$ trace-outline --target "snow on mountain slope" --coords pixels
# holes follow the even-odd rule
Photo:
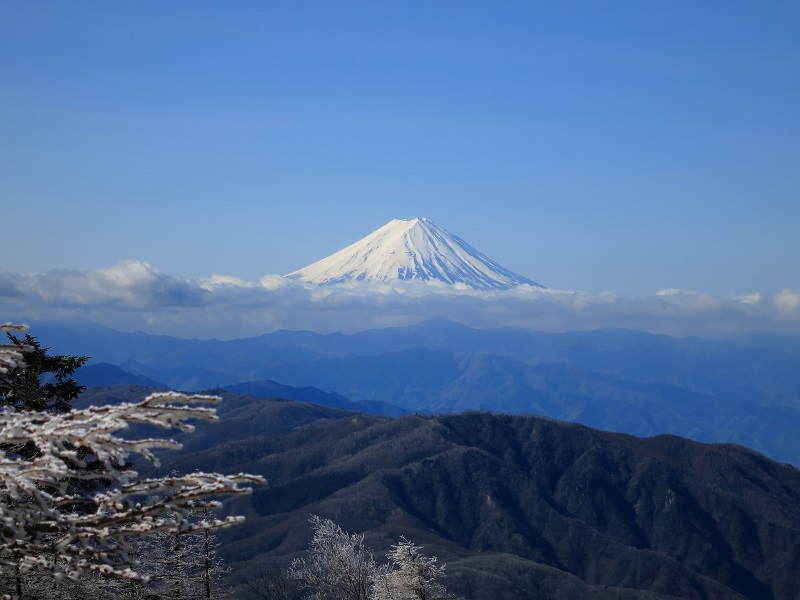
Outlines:
[[[397,280],[438,281],[450,284],[462,284],[477,289],[507,289],[523,284],[544,287],[539,284],[506,269],[473,248],[465,242],[424,218],[409,219],[395,219],[361,240],[319,261],[285,276],[317,284],[329,284],[353,281],[386,281]]]

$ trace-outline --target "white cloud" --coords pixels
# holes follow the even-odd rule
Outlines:
[[[4,281],[13,288],[17,295],[25,297],[32,301],[64,308],[70,306],[78,308],[101,306],[115,306],[121,309],[148,308],[154,306],[178,306],[202,303],[204,290],[196,282],[161,273],[146,262],[126,261],[108,268],[91,271],[51,271],[36,275],[21,275],[5,274]]]
[[[683,296],[692,296],[697,294],[692,291],[675,288],[663,288],[656,291],[656,296],[660,297]]]
[[[318,287],[270,274],[255,282],[218,274],[197,281],[166,274],[144,262],[129,261],[94,271],[50,271],[31,276],[0,272],[0,320],[17,319],[39,320],[90,319],[121,329],[136,329],[184,336],[229,338],[256,335],[280,328],[351,332],[370,328],[409,324],[430,317],[444,317],[478,327],[517,326],[553,331],[615,327],[625,327],[679,335],[716,335],[778,331],[800,331],[800,291],[785,290],[773,295],[758,293],[720,298],[688,290],[664,289],[642,298],[539,288],[525,285],[506,291],[479,291],[469,288],[411,282],[370,284],[358,283]]]
[[[762,294],[758,292],[755,292],[750,294],[744,295],[736,295],[732,296],[733,300],[734,300],[743,304],[749,304],[754,305],[759,303],[763,300]]]
[[[784,289],[775,296],[773,300],[774,304],[781,312],[794,317],[795,319],[800,318],[800,291],[795,291]]]
[[[218,286],[230,286],[242,288],[253,287],[257,285],[252,282],[249,282],[236,277],[215,274],[206,280],[201,280],[201,285],[204,289],[213,290]]]

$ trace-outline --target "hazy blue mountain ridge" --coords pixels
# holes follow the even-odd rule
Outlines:
[[[704,441],[741,443],[782,461],[800,464],[800,441],[795,434],[800,424],[800,341],[796,336],[771,336],[729,339],[679,338],[628,330],[605,330],[552,334],[513,328],[478,330],[444,320],[429,320],[416,325],[344,334],[280,331],[239,341],[191,340],[115,332],[101,328],[72,329],[38,326],[31,332],[59,352],[93,353],[93,360],[115,363],[131,372],[185,391],[229,386],[269,380],[297,388],[312,386],[341,396],[370,412],[396,414],[387,404],[411,411],[433,413],[480,409],[512,413],[537,414],[574,421],[595,427],[641,435],[670,433]]]

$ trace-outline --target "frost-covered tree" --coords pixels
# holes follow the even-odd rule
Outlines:
[[[378,568],[369,550],[363,546],[364,534],[349,534],[331,520],[314,515],[309,520],[315,532],[307,551],[308,557],[296,559],[291,564],[290,575],[300,581],[312,600],[369,600],[372,581]]]
[[[444,584],[444,566],[439,566],[437,557],[428,557],[421,553],[422,547],[402,538],[387,555],[388,564],[378,565],[373,559],[371,551],[363,546],[363,534],[349,534],[331,520],[313,516],[309,520],[315,533],[307,551],[308,559],[295,559],[289,570],[290,576],[301,581],[308,594],[304,597],[313,600],[458,600],[448,593]],[[284,598],[277,594],[273,596],[264,593],[263,598]],[[267,584],[266,590],[272,593],[272,588]],[[268,579],[280,579],[273,574]]]
[[[372,600],[445,600],[453,597],[448,594],[443,583],[444,577],[444,566],[436,565],[438,558],[425,556],[421,552],[422,547],[414,544],[402,537],[400,542],[392,546],[392,550],[387,555],[389,562],[388,568],[377,571],[373,577]]]
[[[73,377],[75,371],[86,363],[88,356],[52,355],[48,352],[50,348],[42,347],[39,341],[26,332],[23,338],[19,338],[10,331],[5,332],[11,345],[6,348],[19,350],[24,353],[24,363],[9,366],[4,372],[0,372],[0,406],[12,407],[18,411],[35,411],[51,413],[65,413],[71,410],[73,401],[77,399],[84,388]],[[102,469],[102,465],[92,457],[88,449],[84,447],[75,448],[79,459],[83,462],[81,469],[86,471]],[[69,487],[86,490],[87,486],[101,487],[104,481],[96,479],[73,479],[69,481]],[[36,454],[35,445],[29,444],[23,448],[16,448],[15,453],[20,456]],[[7,329],[23,329],[22,327],[6,324]]]
[[[134,470],[118,468],[135,452],[158,465],[153,449],[181,447],[174,440],[154,438],[126,439],[119,433],[135,423],[159,428],[192,431],[191,419],[216,420],[215,409],[193,406],[199,403],[218,403],[218,397],[169,393],[154,394],[140,402],[60,412],[17,410],[17,406],[6,406],[0,416],[0,564],[16,573],[14,588],[6,597],[24,597],[22,574],[37,570],[51,575],[56,582],[66,577],[75,580],[88,573],[131,579],[142,579],[131,553],[131,540],[156,531],[188,534],[240,523],[241,517],[191,521],[191,511],[219,508],[220,503],[212,497],[222,494],[240,494],[250,492],[249,485],[262,482],[262,478],[243,474],[228,476],[215,473],[195,473],[185,476],[141,479]],[[26,354],[35,350],[23,344],[0,345],[0,377],[25,366]],[[19,330],[21,326],[0,325],[0,331]],[[89,482],[84,489],[70,484],[73,480]],[[88,460],[98,463],[99,469],[86,470]],[[93,485],[102,480],[104,488]]]

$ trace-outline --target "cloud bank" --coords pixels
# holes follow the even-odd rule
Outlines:
[[[443,317],[475,327],[519,326],[551,332],[616,327],[623,327],[674,335],[729,335],[778,332],[800,332],[800,291],[786,289],[772,295],[760,292],[737,296],[717,297],[688,290],[662,289],[650,296],[636,298],[604,293],[596,294],[522,286],[507,291],[478,291],[467,287],[430,283],[399,282],[388,284],[351,283],[332,286],[313,286],[277,275],[267,275],[255,282],[220,275],[194,280],[164,273],[141,261],[127,261],[108,268],[89,271],[52,271],[25,275],[0,271],[0,320],[52,321],[81,319],[95,321],[114,328],[191,337],[226,339],[259,335],[280,329],[351,332],[379,327],[407,325],[431,317]]]

